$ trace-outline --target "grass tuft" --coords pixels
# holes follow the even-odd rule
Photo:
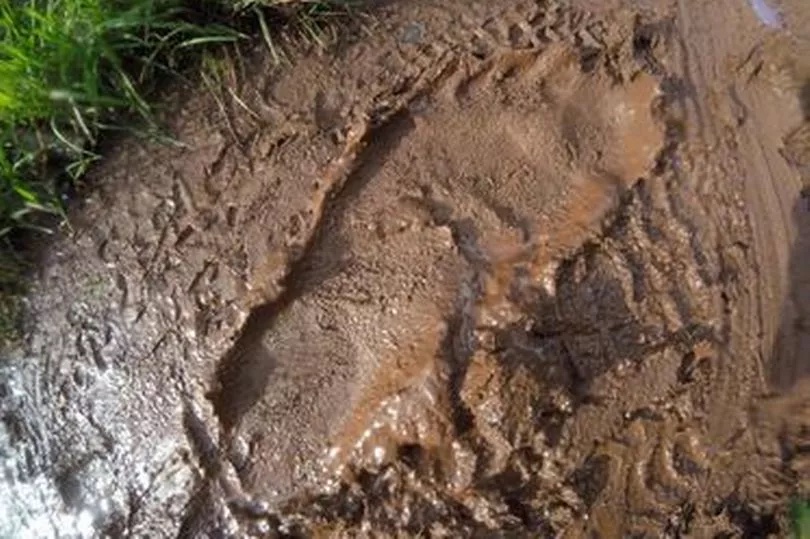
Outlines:
[[[237,39],[237,32],[220,25],[200,25],[193,21],[195,13],[187,10],[179,0],[7,0],[0,5],[0,237],[15,229],[32,227],[37,213],[61,213],[58,178],[77,179],[99,156],[92,151],[104,130],[128,128],[134,115],[151,125],[151,114],[147,99],[161,73],[174,71],[192,48]]]

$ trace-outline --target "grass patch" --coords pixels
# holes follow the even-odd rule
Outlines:
[[[200,12],[191,12],[178,0],[5,0],[0,7],[0,237],[16,229],[36,227],[36,213],[61,213],[60,180],[76,180],[99,156],[92,151],[104,131],[126,129],[135,116],[149,127],[152,118],[147,100],[160,74],[174,71],[191,49],[208,44],[236,39],[237,33],[223,26],[194,22]]]
[[[810,539],[810,500],[806,500],[802,501],[798,500],[792,503],[790,511],[790,515],[793,529],[793,537],[796,539]]]

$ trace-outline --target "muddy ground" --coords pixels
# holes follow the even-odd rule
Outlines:
[[[224,60],[220,89],[175,95],[167,120],[178,143],[164,146],[132,138],[113,143],[71,218],[74,231],[50,245],[30,298],[26,342],[0,363],[1,536],[221,537],[280,536],[767,537],[788,534],[787,503],[810,492],[810,202],[806,197],[810,183],[810,7],[799,1],[700,0],[616,2],[410,0],[370,4],[367,15],[351,20],[326,50],[291,51],[281,66],[264,50]]]

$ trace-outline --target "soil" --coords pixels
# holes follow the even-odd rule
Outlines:
[[[92,176],[95,187],[71,212],[72,233],[53,241],[29,298],[26,342],[0,361],[1,536],[245,537],[316,536],[746,537],[785,536],[789,500],[810,495],[810,35],[810,6],[797,1],[694,0],[611,2],[549,0],[489,2],[412,0],[374,3],[325,49],[290,47],[283,65],[264,49],[223,60],[219,87],[176,95],[166,117],[177,143],[165,146],[131,138],[115,143]]]

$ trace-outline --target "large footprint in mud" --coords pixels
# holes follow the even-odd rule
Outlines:
[[[32,333],[15,360],[0,361],[0,428],[7,496],[0,495],[0,531],[52,529],[68,535],[89,527],[112,536],[300,535],[613,537],[764,536],[786,530],[785,501],[807,490],[808,385],[772,399],[773,387],[787,388],[806,372],[809,218],[799,179],[807,176],[808,72],[782,75],[795,52],[783,31],[765,28],[743,1],[413,1],[380,3],[368,27],[321,54],[299,52],[290,70],[262,57],[234,60],[220,95],[195,94],[168,118],[183,147],[156,146],[126,139],[95,170],[101,187],[73,212],[76,235],[58,240],[31,298]],[[798,33],[805,4],[784,0],[784,32]]]
[[[290,278],[298,295],[267,315],[260,339],[252,335],[239,341],[220,370],[218,413],[234,431],[231,443],[249,453],[235,456],[245,484],[256,493],[286,497],[312,485],[311,480],[339,479],[346,465],[380,467],[397,458],[399,448],[411,445],[445,453],[465,427],[461,415],[481,413],[472,398],[463,403],[455,385],[477,347],[480,331],[496,332],[517,321],[521,314],[507,311],[515,296],[527,296],[554,274],[553,264],[583,245],[618,204],[620,197],[650,171],[663,144],[663,125],[653,118],[658,82],[642,73],[624,85],[616,85],[601,72],[583,73],[578,57],[564,45],[542,51],[508,52],[483,63],[463,58],[370,135],[370,143],[359,155],[345,189],[350,190],[327,217],[321,233]],[[591,365],[598,371],[612,365]]]

